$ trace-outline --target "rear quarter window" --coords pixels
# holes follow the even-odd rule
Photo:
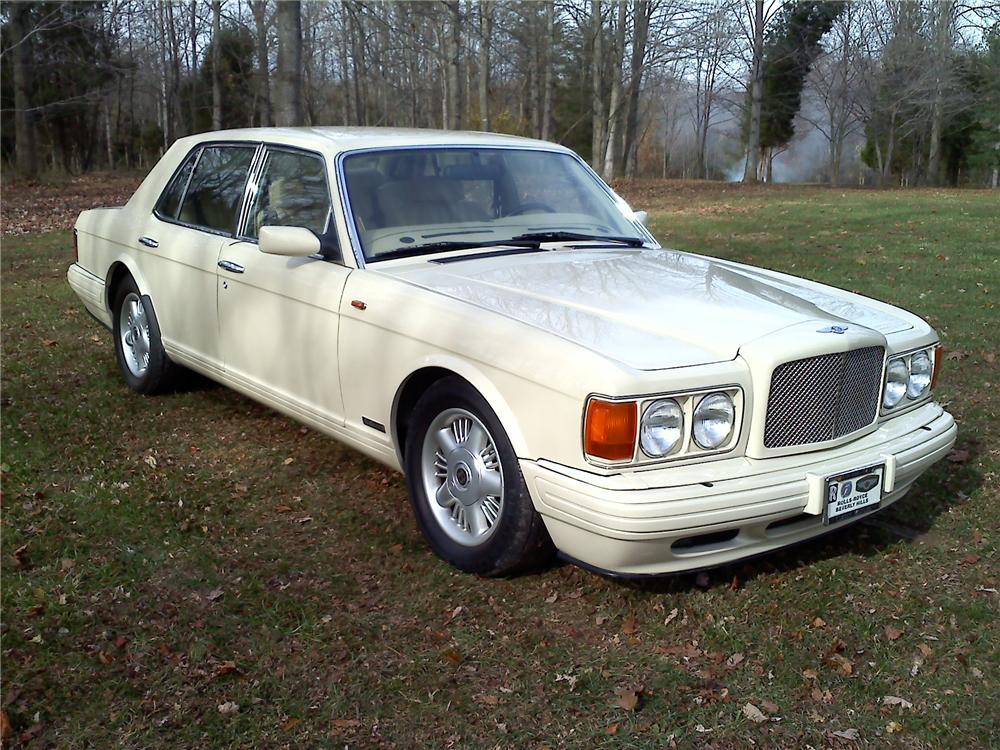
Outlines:
[[[177,171],[157,202],[156,210],[160,215],[174,219],[178,217],[182,199],[200,150],[196,149],[187,158]]]

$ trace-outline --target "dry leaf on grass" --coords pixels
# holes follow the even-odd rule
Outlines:
[[[859,741],[861,737],[859,730],[850,727],[849,729],[833,731],[831,733],[832,736],[851,741]]]
[[[894,641],[898,639],[902,636],[904,631],[891,625],[886,625],[883,631],[886,637],[890,641]]]
[[[744,716],[755,723],[759,723],[766,722],[768,719],[758,707],[751,703],[747,703],[742,708],[742,712]]]
[[[882,698],[883,705],[888,706],[898,706],[904,709],[908,709],[912,708],[912,703],[903,698],[897,696],[887,695]]]
[[[638,706],[640,698],[640,692],[630,688],[623,688],[616,693],[614,704],[626,710],[631,712],[636,710]]]
[[[231,701],[227,701],[218,705],[217,709],[219,713],[225,715],[230,715],[238,713],[240,708],[237,703]]]

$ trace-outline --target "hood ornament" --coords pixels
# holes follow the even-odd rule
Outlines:
[[[831,325],[827,327],[816,330],[818,331],[816,332],[825,333],[843,334],[848,330],[848,326]]]

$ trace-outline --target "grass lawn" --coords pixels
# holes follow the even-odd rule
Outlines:
[[[997,743],[1000,697],[998,612],[1000,505],[1000,377],[995,356],[1000,340],[1000,195],[973,191],[853,191],[641,183],[624,189],[636,207],[651,210],[651,227],[663,244],[790,271],[897,303],[931,320],[949,351],[938,396],[960,421],[958,449],[926,474],[909,496],[881,515],[799,548],[700,577],[680,576],[640,584],[614,582],[563,564],[512,580],[485,580],[455,572],[428,552],[412,522],[401,477],[225,389],[204,384],[182,394],[148,399],[128,393],[116,372],[110,336],[84,313],[64,280],[73,251],[67,230],[2,238],[2,633],[3,703],[16,746],[76,748],[376,747],[537,748],[789,747],[984,747]]]

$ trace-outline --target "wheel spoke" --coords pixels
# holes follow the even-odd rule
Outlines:
[[[489,530],[491,524],[486,515],[480,503],[467,508],[467,516],[472,533],[476,535],[482,534]]]
[[[436,493],[435,498],[438,504],[439,505],[444,508],[448,508],[456,504],[455,500],[449,490],[446,482],[441,484]]]
[[[484,429],[477,423],[472,423],[463,444],[467,448],[474,453],[480,453],[485,450],[489,443],[489,439]]]
[[[480,480],[480,486],[484,495],[491,497],[500,497],[503,491],[502,480],[502,476],[500,470],[492,470],[483,473]]]
[[[436,438],[438,444],[445,455],[455,450],[458,446],[458,442],[455,437],[454,433],[450,426],[437,431]]]

